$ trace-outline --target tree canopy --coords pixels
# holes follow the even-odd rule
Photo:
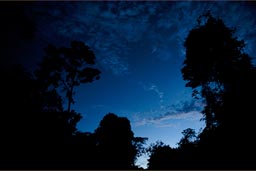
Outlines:
[[[244,49],[245,45],[244,41],[235,36],[235,28],[227,28],[222,19],[213,17],[210,12],[198,17],[198,26],[190,31],[185,41],[184,45],[186,49],[186,56],[182,70],[183,77],[187,82],[186,86],[193,88],[193,96],[204,100],[206,104],[202,112],[206,123],[206,127],[198,137],[200,146],[205,146],[205,153],[207,151],[217,158],[217,157],[226,161],[230,160],[234,164],[237,159],[241,165],[242,162],[256,161],[254,157],[248,157],[255,152],[255,148],[252,142],[252,136],[255,129],[253,119],[255,101],[250,100],[256,95],[255,84],[255,67],[252,63],[252,57],[245,53]]]
[[[131,129],[130,121],[124,117],[119,117],[112,113],[107,114],[102,120],[94,133],[89,133],[78,131],[76,125],[82,116],[73,110],[69,112],[59,109],[59,104],[51,103],[46,96],[49,92],[40,90],[41,87],[36,87],[37,81],[21,67],[14,67],[16,68],[1,73],[4,81],[3,86],[2,93],[4,100],[2,103],[2,108],[5,112],[1,114],[0,136],[2,140],[0,144],[1,153],[0,158],[0,168],[27,169],[120,169],[137,169],[135,162],[138,156],[142,153],[146,139],[141,137],[134,137],[134,133]],[[48,98],[55,98],[59,97],[57,91]]]
[[[97,145],[99,149],[99,153],[101,164],[102,169],[131,169],[135,168],[135,162],[136,158],[140,151],[143,147],[138,145],[145,142],[146,138],[138,137],[134,137],[134,133],[131,129],[130,122],[127,118],[123,117],[119,117],[113,113],[109,113],[104,116],[97,129],[95,130],[95,134],[97,138]]]
[[[94,64],[95,57],[88,47],[81,42],[72,41],[72,48],[62,48],[48,51],[48,56],[44,58],[34,75],[26,71],[22,65],[17,65],[11,66],[1,69],[2,86],[2,108],[0,130],[1,141],[0,145],[1,151],[0,162],[3,167],[13,165],[14,168],[36,168],[41,165],[46,168],[53,167],[50,161],[63,160],[67,160],[73,157],[73,153],[75,138],[77,131],[76,125],[81,118],[81,114],[69,109],[70,105],[73,100],[74,86],[78,86],[80,83],[91,82],[95,79],[99,79],[99,70],[87,66],[86,63]],[[66,92],[71,92],[68,98],[69,102],[69,106],[67,112],[63,107],[63,100],[58,88],[60,88],[62,83],[68,85],[63,87]],[[9,163],[3,161],[10,161]]]
[[[45,49],[46,55],[40,65],[39,69],[35,72],[36,76],[40,80],[42,85],[46,86],[47,89],[52,89],[61,88],[61,90],[65,92],[66,97],[68,101],[68,105],[67,110],[69,113],[71,110],[71,106],[74,102],[74,88],[78,86],[82,83],[89,83],[99,79],[101,72],[97,69],[92,67],[95,63],[95,56],[92,50],[86,45],[80,41],[71,41],[71,47],[62,47],[58,48],[52,45],[48,45]]]
[[[183,136],[178,144],[177,148],[173,149],[161,143],[154,145],[150,148],[149,169],[251,169],[255,169],[255,164],[256,160],[255,155],[256,150],[254,138],[255,127],[254,125],[255,103],[254,98],[256,95],[256,69],[252,62],[252,58],[244,50],[245,45],[244,41],[235,36],[236,29],[227,27],[221,18],[216,18],[209,12],[199,16],[197,26],[190,31],[184,43],[186,50],[186,56],[181,71],[187,87],[191,87],[193,97],[204,101],[205,105],[202,111],[203,116],[206,126],[201,132],[197,133],[191,128],[186,129],[182,132]]]

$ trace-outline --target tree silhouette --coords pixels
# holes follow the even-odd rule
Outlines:
[[[97,147],[99,151],[98,156],[99,154],[100,169],[131,169],[136,168],[134,163],[138,152],[138,147],[142,148],[141,145],[135,145],[138,143],[144,143],[145,138],[136,138],[133,133],[131,129],[130,122],[127,118],[123,117],[119,117],[111,112],[104,116],[104,117],[100,123],[98,128],[94,131],[97,139]]]
[[[181,168],[180,163],[181,160],[180,155],[179,149],[173,148],[169,147],[171,146],[166,145],[162,142],[161,141],[157,141],[156,143],[150,145],[147,149],[147,153],[149,153],[150,157],[148,160],[148,169],[151,170],[162,169],[160,170],[172,169],[176,169]]]
[[[2,83],[1,87],[3,100],[1,106],[2,111],[1,115],[0,134],[1,139],[0,146],[1,151],[0,160],[1,168],[41,168],[40,165],[44,165],[42,167],[48,168],[53,166],[51,162],[65,158],[66,158],[72,149],[73,134],[76,133],[76,123],[80,120],[81,116],[74,111],[69,112],[61,111],[61,107],[58,101],[58,97],[56,92],[42,92],[38,83],[21,65],[6,69],[1,72]]]
[[[251,60],[246,54],[242,53],[245,45],[243,41],[239,40],[234,36],[235,30],[226,27],[221,19],[215,19],[209,12],[205,15],[202,15],[200,19],[204,17],[208,20],[205,23],[199,22],[197,27],[191,30],[185,42],[186,52],[186,58],[184,62],[184,66],[182,69],[183,78],[189,82],[185,85],[194,89],[201,87],[201,95],[205,100],[207,104],[203,112],[205,116],[207,127],[213,126],[222,122],[222,116],[218,116],[218,110],[221,106],[223,102],[223,93],[230,90],[230,87],[238,82],[242,81],[243,77],[251,70],[252,66],[250,60]]]
[[[86,45],[82,42],[78,41],[71,41],[71,48],[63,47],[57,48],[53,45],[49,45],[45,50],[46,51],[46,55],[40,65],[40,67],[35,73],[37,77],[41,80],[41,84],[46,86],[49,90],[50,89],[62,88],[62,91],[64,91],[68,101],[68,105],[67,110],[69,113],[71,110],[71,106],[74,102],[73,96],[75,92],[74,89],[82,83],[87,83],[92,82],[99,79],[100,71],[92,67],[95,63],[95,56],[92,50]]]
[[[235,29],[231,29],[226,26],[220,18],[216,19],[209,12],[198,17],[198,26],[190,31],[184,45],[186,49],[186,56],[182,70],[183,77],[187,82],[186,86],[193,88],[193,97],[204,99],[206,105],[202,111],[206,123],[206,127],[198,137],[201,151],[201,155],[209,156],[207,158],[218,159],[226,162],[231,161],[227,167],[234,167],[239,166],[243,167],[252,166],[252,162],[255,161],[255,157],[248,157],[255,152],[255,146],[252,140],[252,136],[255,129],[253,119],[255,101],[248,100],[256,96],[255,83],[255,68],[252,64],[251,59],[244,51],[245,44],[243,40],[239,40],[235,35]]]
[[[193,144],[193,139],[196,138],[196,134],[194,129],[188,128],[182,131],[183,136],[179,142],[178,143],[179,147],[184,148],[184,147],[189,145],[192,144]]]
[[[25,71],[22,66],[1,69],[1,77],[3,82],[1,91],[3,100],[1,104],[1,108],[4,113],[1,113],[0,136],[1,140],[0,145],[0,168],[17,169],[118,169],[139,169],[135,164],[136,158],[141,155],[144,149],[143,145],[147,138],[135,137],[131,129],[130,122],[127,118],[117,116],[110,113],[103,118],[99,126],[94,133],[86,133],[78,131],[76,127],[77,122],[81,119],[81,115],[70,108],[71,103],[73,99],[74,88],[82,83],[91,82],[99,78],[100,71],[90,67],[94,62],[95,58],[92,52],[81,42],[73,41],[70,48],[56,48],[50,45],[46,50],[48,55],[44,59],[36,71],[34,75]],[[68,111],[63,109],[63,101],[60,94],[59,88],[63,88],[69,101]],[[84,66],[81,64],[89,64]]]
[[[48,56],[44,59],[34,75],[25,71],[21,65],[1,69],[1,77],[3,82],[2,87],[2,95],[3,101],[1,105],[3,113],[1,115],[0,133],[1,141],[0,145],[1,150],[0,163],[2,168],[10,168],[35,169],[39,168],[56,169],[60,169],[78,167],[71,161],[84,159],[79,150],[86,151],[78,141],[89,141],[83,145],[93,150],[95,145],[91,145],[93,141],[93,136],[81,136],[77,130],[76,126],[82,115],[69,108],[73,100],[74,88],[82,83],[91,82],[99,78],[100,71],[91,67],[94,63],[95,57],[92,51],[81,42],[73,41],[70,48],[63,47],[58,49],[53,47],[47,47]],[[69,101],[68,111],[63,111],[63,101],[57,88],[63,88]]]
[[[48,151],[51,155],[46,161],[52,160],[57,162],[56,159],[60,161],[67,161],[64,163],[56,164],[57,168],[63,168],[78,165],[75,167],[82,167],[80,163],[75,162],[75,164],[70,161],[85,159],[79,150],[92,154],[92,150],[96,148],[90,143],[85,143],[83,147],[80,142],[89,141],[93,141],[93,137],[86,134],[82,134],[77,131],[76,125],[81,118],[81,114],[71,110],[71,106],[74,102],[73,96],[75,87],[79,86],[82,83],[88,83],[93,81],[99,79],[100,70],[90,67],[95,64],[95,58],[94,54],[89,47],[82,42],[78,41],[72,41],[70,48],[63,47],[57,48],[51,44],[45,49],[46,55],[35,72],[35,79],[38,87],[37,91],[37,95],[43,105],[41,117],[39,121],[41,128],[41,135],[45,135],[40,139],[47,144],[46,140],[50,138],[52,141],[47,145],[51,152]],[[66,111],[62,108],[63,102],[59,90],[64,91],[68,101],[68,106]],[[53,101],[53,104],[58,103],[59,107],[51,105]],[[47,124],[47,129],[43,124]],[[43,154],[48,153],[47,152],[42,152]]]
[[[184,80],[187,81],[186,86],[192,88],[192,96],[195,98],[201,98],[206,104],[202,112],[206,125],[202,132],[196,137],[194,129],[188,128],[182,132],[183,136],[178,144],[178,148],[173,149],[160,143],[152,146],[150,149],[149,169],[255,169],[256,158],[254,155],[256,151],[254,138],[255,127],[254,125],[255,101],[251,100],[256,96],[256,71],[255,66],[251,63],[252,58],[247,55],[244,51],[245,44],[243,40],[238,39],[235,35],[235,29],[228,28],[220,18],[214,18],[209,12],[198,17],[198,25],[190,31],[185,41],[184,45],[186,49],[186,56],[182,70]]]

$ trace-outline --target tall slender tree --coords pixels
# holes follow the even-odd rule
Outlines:
[[[253,67],[250,57],[244,53],[245,44],[243,40],[239,40],[235,35],[235,29],[228,28],[221,19],[214,18],[209,12],[199,17],[197,27],[191,30],[185,41],[186,56],[182,70],[183,77],[187,82],[186,86],[193,88],[194,96],[200,94],[203,99],[207,102],[203,112],[206,121],[206,125],[208,128],[213,127],[224,122],[224,115],[220,115],[221,106],[224,104],[224,94],[234,91],[235,87],[239,85],[248,78],[248,74],[252,73]]]
[[[39,68],[36,72],[36,76],[40,79],[43,86],[45,86],[45,89],[52,89],[61,88],[65,93],[68,102],[67,111],[70,112],[71,110],[71,106],[74,102],[74,98],[75,88],[76,87],[83,83],[89,83],[99,79],[101,72],[97,69],[92,67],[95,63],[96,58],[92,50],[86,45],[80,41],[71,41],[71,47],[62,47],[58,48],[52,45],[50,45],[45,49],[46,55],[41,63]]]
[[[221,160],[232,161],[233,167],[239,163],[245,167],[249,166],[252,162],[256,161],[255,157],[252,157],[256,150],[254,143],[253,136],[256,129],[254,125],[255,101],[251,100],[255,97],[256,93],[255,87],[256,73],[255,67],[252,63],[252,59],[244,50],[245,45],[244,41],[235,36],[235,29],[227,27],[221,19],[213,17],[210,12],[198,17],[198,26],[190,31],[185,41],[184,45],[186,49],[186,56],[182,70],[183,78],[187,82],[186,86],[192,88],[194,97],[199,96],[204,100],[206,104],[202,112],[207,126],[199,136],[200,140],[199,143],[201,147],[204,146],[202,155],[215,158]]]

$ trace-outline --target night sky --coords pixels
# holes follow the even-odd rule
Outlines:
[[[13,61],[23,63],[31,72],[44,55],[44,49],[49,43],[58,46],[69,46],[72,40],[79,40],[84,42],[94,51],[96,58],[96,67],[102,71],[100,80],[88,84],[84,84],[76,89],[75,102],[72,108],[82,114],[83,118],[78,125],[78,130],[89,132],[94,131],[105,114],[111,112],[129,119],[135,136],[148,137],[147,145],[160,140],[172,147],[176,147],[178,142],[182,136],[181,131],[187,128],[193,128],[197,132],[204,127],[204,122],[199,120],[202,116],[200,112],[204,103],[191,98],[191,89],[185,87],[185,82],[182,78],[181,69],[185,54],[183,43],[190,30],[196,26],[198,16],[210,9],[214,16],[221,17],[226,25],[237,29],[236,36],[241,39],[245,40],[247,53],[253,57],[255,56],[256,17],[255,2],[220,2],[207,1],[203,2],[189,1],[148,1],[142,2],[130,1],[116,2],[104,1],[90,2],[86,1],[78,2],[44,2],[18,3],[24,7],[25,13],[34,24],[36,30],[31,38],[19,38],[19,29],[26,29],[23,23],[12,21],[16,27],[8,33],[12,40],[13,49],[9,53],[11,57],[6,61],[6,65]],[[5,10],[7,16],[12,14],[12,8]],[[142,158],[138,163],[145,167],[145,162]]]

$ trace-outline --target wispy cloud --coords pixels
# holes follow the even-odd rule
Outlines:
[[[192,101],[182,101],[177,104],[173,105],[167,106],[158,110],[153,110],[146,112],[140,113],[136,113],[135,115],[134,122],[135,120],[134,125],[137,126],[152,125],[156,127],[175,127],[175,124],[171,123],[171,121],[176,120],[189,120],[191,121],[196,120],[200,120],[202,116],[200,112],[203,108],[204,104],[200,102],[193,99]],[[144,118],[140,119],[143,115],[144,117]],[[145,116],[152,116],[150,117],[146,117],[146,119]]]
[[[155,85],[151,85],[148,89],[149,90],[151,90],[155,92],[158,96],[160,100],[160,104],[162,104],[163,103],[164,93],[158,89],[159,88]]]
[[[112,71],[115,75],[125,75],[129,73],[129,67],[128,63],[123,60],[118,56],[112,55],[114,54],[108,54],[112,56],[106,56],[99,61],[99,62],[103,64],[102,67],[103,67],[108,70],[108,69]]]
[[[159,97],[159,101],[160,107],[161,108],[163,107],[164,99],[164,92],[160,90],[156,84],[151,84],[153,83],[149,84],[146,84],[142,82],[139,82],[139,83],[143,88],[145,91],[151,91],[155,92],[158,97]]]

